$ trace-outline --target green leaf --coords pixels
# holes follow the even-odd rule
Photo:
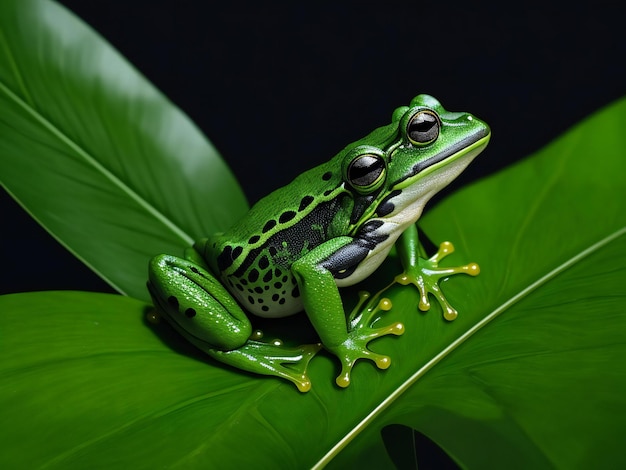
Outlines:
[[[226,228],[244,213],[247,206],[241,190],[214,148],[191,122],[92,30],[58,4],[45,0],[5,0],[0,3],[0,182],[15,199],[59,241],[119,291],[138,298],[148,299],[145,283],[148,259],[158,252],[178,253],[196,239]]]
[[[404,321],[407,331],[402,337],[377,339],[372,349],[392,355],[393,365],[383,372],[366,363],[356,365],[351,386],[343,391],[332,385],[339,366],[332,357],[322,354],[311,361],[312,390],[304,395],[280,379],[251,376],[214,363],[190,347],[164,324],[152,328],[142,320],[148,305],[132,299],[100,294],[70,293],[17,294],[0,297],[0,356],[0,405],[4,411],[0,437],[4,448],[0,458],[2,468],[121,468],[186,468],[307,468],[329,464],[332,468],[390,466],[380,435],[384,426],[402,424],[426,434],[464,468],[558,468],[613,467],[621,461],[626,409],[626,290],[626,198],[624,194],[626,99],[588,119],[530,159],[457,193],[430,211],[423,221],[430,238],[454,240],[457,250],[449,262],[479,261],[482,271],[477,278],[455,276],[442,287],[461,312],[457,321],[446,323],[437,309],[425,314],[417,312],[417,293],[410,287],[396,286],[388,293],[395,306],[383,321]],[[402,452],[392,457],[396,463],[410,462],[410,452]],[[384,276],[396,271],[394,259],[382,268]],[[406,439],[404,434],[392,431],[387,439]]]

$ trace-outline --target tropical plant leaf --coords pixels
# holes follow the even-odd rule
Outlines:
[[[6,0],[0,3],[0,182],[16,200],[59,241],[119,291],[140,298],[148,299],[145,284],[148,258],[162,252],[178,254],[196,239],[223,229],[240,217],[247,208],[244,197],[235,180],[213,147],[194,125],[100,37],[73,15],[57,4],[46,0]]]
[[[311,362],[312,391],[302,394],[280,379],[251,376],[213,363],[191,348],[164,324],[152,329],[142,320],[148,305],[136,300],[110,295],[75,293],[16,294],[0,297],[1,364],[0,399],[5,424],[0,429],[1,467],[88,468],[130,466],[137,468],[240,468],[250,466],[283,468],[390,466],[380,434],[385,425],[400,424],[416,429],[433,439],[464,468],[552,468],[613,467],[623,462],[621,437],[626,431],[626,370],[621,366],[626,353],[626,200],[624,192],[626,99],[583,122],[530,159],[454,194],[429,212],[423,221],[427,233],[435,240],[451,239],[458,247],[449,262],[479,261],[482,271],[477,278],[454,276],[443,286],[448,297],[462,312],[454,323],[445,322],[436,308],[426,314],[417,313],[417,293],[411,288],[397,286],[388,291],[394,305],[388,321],[403,320],[407,331],[402,337],[377,339],[372,349],[392,355],[393,365],[383,373],[366,362],[355,367],[352,386],[342,391],[332,384],[338,367],[333,358],[322,353]],[[382,267],[384,276],[396,271],[395,259]],[[396,463],[409,459],[406,452],[393,458]]]

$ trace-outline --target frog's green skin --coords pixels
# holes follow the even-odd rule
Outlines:
[[[389,367],[389,358],[372,353],[366,343],[379,336],[402,333],[402,326],[397,323],[386,328],[374,329],[367,325],[348,324],[338,288],[355,284],[367,277],[381,264],[400,236],[399,251],[405,271],[396,281],[416,284],[421,294],[420,309],[428,309],[428,294],[432,292],[442,305],[447,318],[453,319],[456,313],[440,291],[438,283],[442,277],[461,272],[476,275],[479,268],[474,264],[454,268],[438,268],[438,262],[452,247],[444,244],[439,253],[427,261],[421,255],[415,224],[428,200],[460,174],[485,147],[490,139],[490,127],[469,114],[448,112],[430,95],[418,95],[409,105],[396,109],[390,123],[347,147],[329,161],[302,174],[288,185],[268,195],[251,208],[247,215],[226,232],[198,242],[186,252],[186,260],[163,254],[150,261],[148,286],[159,311],[185,338],[219,360],[252,372],[281,376],[294,382],[302,392],[311,388],[305,367],[320,345],[308,345],[294,348],[258,341],[242,308],[262,317],[283,317],[305,310],[323,346],[341,360],[342,371],[336,382],[343,387],[349,385],[351,369],[357,359],[370,358],[381,368]]]

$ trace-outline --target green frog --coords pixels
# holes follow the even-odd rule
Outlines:
[[[394,281],[417,286],[420,293],[419,310],[429,310],[429,294],[441,304],[446,320],[453,320],[458,314],[443,295],[439,281],[458,272],[476,276],[480,270],[475,263],[457,267],[439,267],[439,261],[454,249],[445,241],[433,257],[427,259],[419,242],[416,223],[429,199],[458,176],[486,146],[490,138],[490,127],[469,113],[449,112],[432,96],[420,95],[393,112],[391,122],[348,146],[327,162],[303,173],[286,186],[273,192],[254,205],[245,216],[226,231],[196,242],[181,258],[165,254],[154,257],[150,262],[148,287],[158,313],[190,342],[220,362],[251,372],[282,377],[294,383],[303,393],[312,387],[306,369],[311,358],[323,347],[340,360],[341,371],[335,382],[342,387],[349,386],[351,369],[358,359],[370,359],[381,369],[389,367],[390,357],[371,352],[368,342],[385,335],[403,333],[403,325],[398,322],[384,327],[372,326],[372,314],[346,316],[338,288],[356,284],[370,275],[384,260],[395,243],[404,271]],[[259,331],[254,331],[245,311],[262,317],[280,318],[305,311],[319,338],[319,343],[288,347],[278,341],[264,342]],[[385,310],[384,302],[375,308]]]

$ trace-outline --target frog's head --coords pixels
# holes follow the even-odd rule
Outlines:
[[[343,158],[343,177],[358,199],[369,199],[368,208],[358,219],[381,218],[399,225],[401,229],[419,218],[424,206],[431,197],[457,177],[486,146],[490,138],[490,129],[488,125],[470,114],[446,111],[436,99],[427,95],[419,95],[412,100],[409,106],[400,107],[394,111],[391,124],[379,129],[355,144]]]

